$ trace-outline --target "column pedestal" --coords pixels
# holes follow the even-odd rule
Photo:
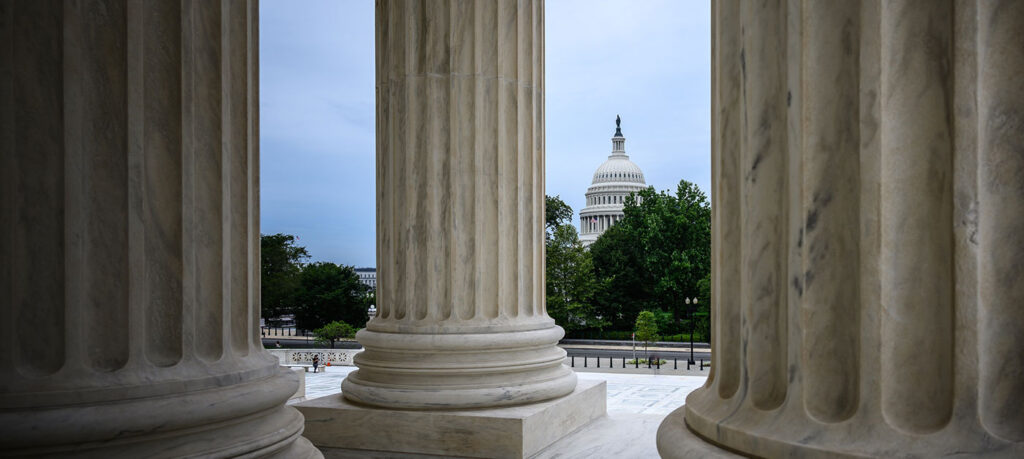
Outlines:
[[[307,425],[303,435],[315,444],[329,457],[334,453],[345,453],[354,456],[367,451],[424,454],[452,457],[512,458],[530,457],[561,438],[605,415],[607,394],[605,381],[580,381],[573,392],[560,398],[542,402],[508,407],[465,410],[406,410],[373,408],[351,402],[340,396],[325,397],[294,405],[305,417]]]

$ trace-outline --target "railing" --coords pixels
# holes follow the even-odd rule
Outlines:
[[[595,368],[602,368],[601,361],[606,358],[608,363],[605,368],[614,369],[615,365],[614,361],[617,357],[601,357],[581,356],[583,364],[580,368],[589,368],[589,364],[591,360],[597,361]],[[662,361],[666,362],[665,364],[666,370],[668,360],[659,358],[654,355],[646,359],[646,369],[662,370]],[[702,358],[697,362],[692,363],[684,359],[686,370],[691,370],[691,366],[698,367],[700,371],[711,367],[711,362]],[[640,358],[633,359],[627,364],[627,357],[619,357],[621,360],[621,369],[631,368],[636,369],[641,368]],[[576,361],[577,356],[567,356],[570,360],[570,367],[577,368]],[[672,370],[679,370],[678,358],[672,358]]]
[[[288,337],[311,338],[311,333],[307,330],[300,330],[295,327],[277,327],[261,326],[261,336],[266,338],[275,337]]]

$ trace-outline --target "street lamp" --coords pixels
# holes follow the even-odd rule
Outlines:
[[[376,315],[377,313],[377,309],[374,304],[371,304],[368,309],[368,320],[372,320]]]
[[[691,298],[686,298],[685,301],[688,306],[689,318],[690,318],[690,355],[689,359],[688,364],[692,365],[695,364],[693,346],[694,348],[694,339],[693,341],[694,329],[693,310],[689,306],[691,303]],[[694,297],[692,300],[692,303],[695,308],[698,303],[698,298]]]

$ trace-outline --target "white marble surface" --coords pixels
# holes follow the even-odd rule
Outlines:
[[[578,372],[577,377],[582,381],[607,381],[608,413],[666,415],[684,404],[686,395],[704,384],[706,376],[687,376]],[[330,395],[341,393],[341,381],[356,368],[351,366],[336,367],[332,366],[327,368],[323,373],[306,373],[306,396],[300,400],[290,400],[289,404]]]
[[[517,405],[553,399],[573,392],[576,382],[575,374],[561,363],[566,353],[555,345],[565,334],[546,313],[544,287],[544,58],[543,0],[456,3],[415,1],[376,2],[376,180],[378,277],[377,314],[355,337],[366,350],[353,358],[358,370],[344,380],[344,396],[355,403],[398,409],[459,409]]]
[[[606,400],[604,381],[592,380],[579,383],[571,394],[554,399],[529,404],[478,409],[414,410],[389,409],[356,404],[336,393],[294,405],[305,417],[306,423],[303,435],[330,455],[339,453],[376,455],[385,452],[463,457],[504,458],[518,459],[531,456],[565,436],[604,416]]]
[[[259,198],[259,16],[257,0],[182,3],[114,0],[99,2],[0,2],[0,187],[0,370],[0,449],[3,455],[63,457],[320,457],[301,436],[303,417],[284,402],[296,392],[297,378],[263,350],[258,334],[260,261]]]
[[[580,372],[576,374],[580,381],[605,381],[607,393],[607,415],[551,445],[538,453],[534,458],[648,458],[657,457],[655,434],[664,416],[683,405],[687,394],[705,383],[706,376],[686,376]],[[307,399],[334,395],[340,393],[340,383],[355,367],[331,367],[324,373],[308,374],[306,384]],[[302,400],[291,400],[290,405]]]
[[[715,199],[712,278],[713,369],[708,386],[690,394],[685,409],[670,414],[659,433],[659,450],[667,458],[691,454],[679,429],[690,428],[700,436],[737,451],[766,457],[953,456],[1024,457],[1024,301],[1024,91],[1019,79],[1024,67],[1024,2],[1009,0],[971,1],[820,2],[720,0],[712,3],[712,180]]]

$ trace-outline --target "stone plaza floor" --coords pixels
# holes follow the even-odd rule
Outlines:
[[[684,404],[686,395],[704,384],[707,376],[683,376],[662,374],[611,373],[590,372],[576,372],[580,380],[603,380],[607,382],[607,416],[597,420],[580,430],[558,441],[533,457],[546,459],[563,458],[657,458],[655,439],[657,428],[666,415]],[[331,366],[322,373],[306,373],[306,398],[291,400],[289,404],[310,399],[340,394],[341,381],[357,367],[351,366]]]

